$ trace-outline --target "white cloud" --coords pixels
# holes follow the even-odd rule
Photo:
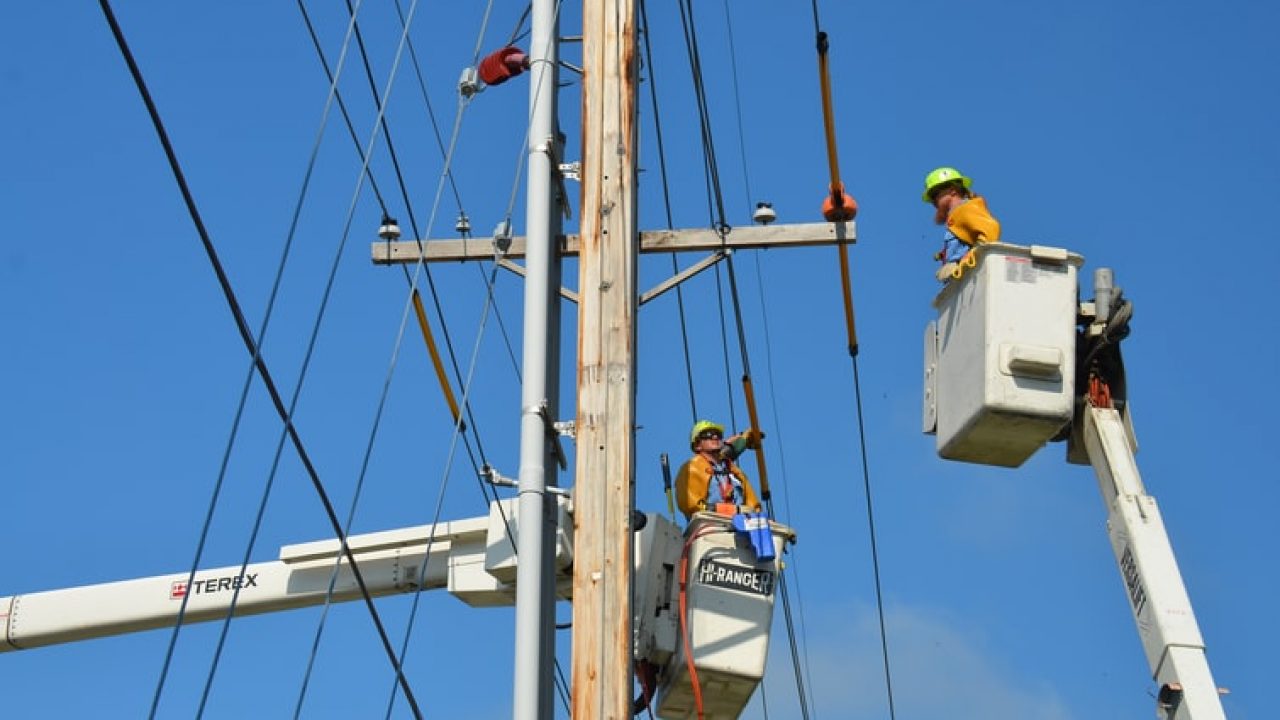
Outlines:
[[[964,627],[939,609],[895,605],[886,614],[896,717],[901,719],[946,717],[952,720],[1012,718],[1023,720],[1068,720],[1073,717],[1058,693],[1047,681],[1010,666],[988,648],[980,631]],[[850,603],[808,610],[807,635],[810,678],[809,707],[811,717],[860,719],[889,717],[878,620],[874,607]],[[771,640],[770,663],[766,683],[769,718],[785,720],[801,717],[787,638],[782,623],[778,623]],[[754,698],[744,717],[763,717],[761,698]]]

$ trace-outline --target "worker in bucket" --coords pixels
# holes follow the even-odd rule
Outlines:
[[[939,167],[926,175],[922,199],[935,207],[935,223],[946,227],[942,249],[934,257],[942,263],[936,274],[938,280],[944,282],[960,277],[963,271],[962,265],[974,266],[974,258],[970,251],[978,244],[1000,242],[1000,225],[987,208],[985,199],[971,192],[972,180],[953,167]]]
[[[723,425],[702,419],[692,427],[690,441],[694,456],[681,467],[676,478],[676,491],[678,506],[688,520],[696,511],[727,511],[724,505],[734,506],[731,512],[761,512],[760,503],[746,475],[733,460],[747,448],[754,448],[762,435],[753,429],[725,439]]]

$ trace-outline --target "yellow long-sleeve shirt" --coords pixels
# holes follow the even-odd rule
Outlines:
[[[677,503],[687,520],[693,513],[708,509],[706,503],[709,485],[714,474],[713,462],[699,453],[681,466],[675,482]],[[730,461],[726,461],[728,465],[728,472],[742,484],[744,505],[756,511],[760,509],[760,503],[748,479],[743,471]]]
[[[1000,224],[988,210],[985,199],[980,196],[974,196],[952,210],[946,222],[948,229],[967,245],[972,246],[982,243],[999,243],[1001,233]]]

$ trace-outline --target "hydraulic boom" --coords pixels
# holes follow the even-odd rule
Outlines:
[[[1157,713],[1164,720],[1224,720],[1219,691],[1209,670],[1204,644],[1155,499],[1145,492],[1134,457],[1136,447],[1129,421],[1121,341],[1128,335],[1133,306],[1114,285],[1112,272],[1104,267],[1094,272],[1094,301],[1080,304],[1076,274],[1084,258],[1060,248],[985,243],[974,250],[975,269],[947,282],[933,303],[940,315],[925,331],[924,432],[937,435],[938,452],[943,458],[1017,468],[1048,441],[1067,439],[1067,461],[1094,467],[1108,514],[1108,533],[1152,675],[1158,685]]]
[[[1155,499],[1146,493],[1134,457],[1129,434],[1117,409],[1090,405],[1085,409],[1084,442],[1108,511],[1107,525],[1113,551],[1120,570],[1152,675],[1159,685],[1158,710],[1166,720],[1212,720],[1226,718],[1205,654],[1205,647]]]

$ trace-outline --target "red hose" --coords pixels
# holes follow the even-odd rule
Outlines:
[[[679,619],[686,657],[686,665],[689,672],[693,691],[697,717],[701,720],[705,717],[701,689],[693,659],[687,620],[688,553],[693,541],[705,535],[715,532],[726,532],[727,530],[710,526],[702,526],[698,531],[687,538],[682,548],[679,580],[680,584],[679,601]]]

